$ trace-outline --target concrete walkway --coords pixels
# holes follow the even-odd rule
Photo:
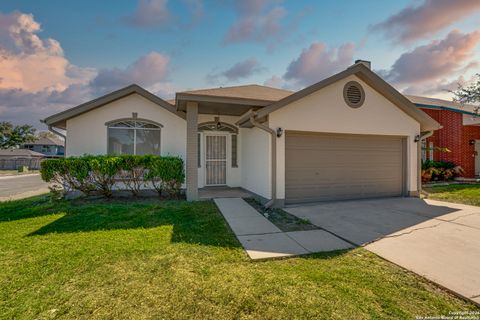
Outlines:
[[[352,245],[342,240],[323,230],[296,231],[292,232],[283,232],[241,198],[219,198],[214,201],[242,245],[251,259],[264,259],[293,256],[313,253],[351,248]]]

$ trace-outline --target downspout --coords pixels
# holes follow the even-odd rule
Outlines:
[[[418,165],[417,176],[417,187],[418,195],[420,196],[422,189],[421,171],[422,165],[422,147],[421,149],[422,144],[421,142],[426,139],[432,136],[434,132],[435,131],[428,131],[423,133],[422,133],[418,136],[417,147],[417,161]]]
[[[50,125],[48,125],[48,130],[53,133],[60,136],[64,139],[66,140],[66,136],[58,131],[57,131]]]
[[[271,135],[271,143],[272,147],[271,152],[272,152],[271,167],[271,199],[265,205],[266,208],[270,208],[275,204],[276,200],[276,168],[277,164],[276,157],[276,134],[275,130],[256,121],[255,116],[256,118],[256,114],[254,111],[250,117],[250,121],[252,125],[260,129],[265,131]]]
[[[66,135],[63,134],[55,129],[53,126],[49,125],[48,126],[48,130],[53,133],[58,135],[64,139],[64,154],[63,152],[64,157],[66,156],[66,152],[67,142]],[[58,148],[57,150],[57,155],[58,153]]]

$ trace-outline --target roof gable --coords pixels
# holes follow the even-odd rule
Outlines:
[[[135,93],[141,96],[171,112],[185,119],[185,114],[177,111],[175,107],[166,101],[135,84],[131,85],[103,96],[64,111],[53,115],[42,120],[45,124],[65,129],[66,120],[77,116],[84,113],[103,106],[107,104],[125,97]]]
[[[421,124],[421,131],[429,131],[441,128],[440,124],[427,115],[427,114],[418,108],[404,96],[368,68],[359,62],[343,71],[290,95],[262,109],[257,112],[257,117],[262,118],[275,111],[315,92],[351,75],[355,75],[398,107]],[[249,118],[245,118],[246,123]]]

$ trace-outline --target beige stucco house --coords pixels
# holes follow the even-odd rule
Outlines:
[[[186,192],[188,201],[198,199],[198,189],[211,186],[241,187],[268,201],[268,205],[280,206],[292,203],[390,196],[416,196],[419,191],[419,141],[441,126],[369,69],[369,63],[360,61],[339,73],[297,92],[256,85],[251,85],[179,92],[173,102],[167,102],[136,85],[132,85],[102,97],[49,117],[43,120],[50,128],[66,129],[66,156],[89,154],[123,153],[173,155],[181,156],[186,162]]]

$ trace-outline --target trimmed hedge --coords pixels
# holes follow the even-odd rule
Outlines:
[[[111,197],[113,188],[118,182],[122,182],[127,190],[134,195],[138,195],[141,189],[150,183],[157,192],[172,197],[177,197],[180,192],[181,186],[185,179],[183,159],[170,156],[165,157],[148,155],[141,156],[135,155],[110,156],[104,155],[95,156],[87,155],[80,157],[72,157],[46,160],[41,163],[41,176],[44,181],[54,183],[54,191],[58,192],[63,186],[63,192],[80,191],[86,195],[102,195],[106,197]]]

